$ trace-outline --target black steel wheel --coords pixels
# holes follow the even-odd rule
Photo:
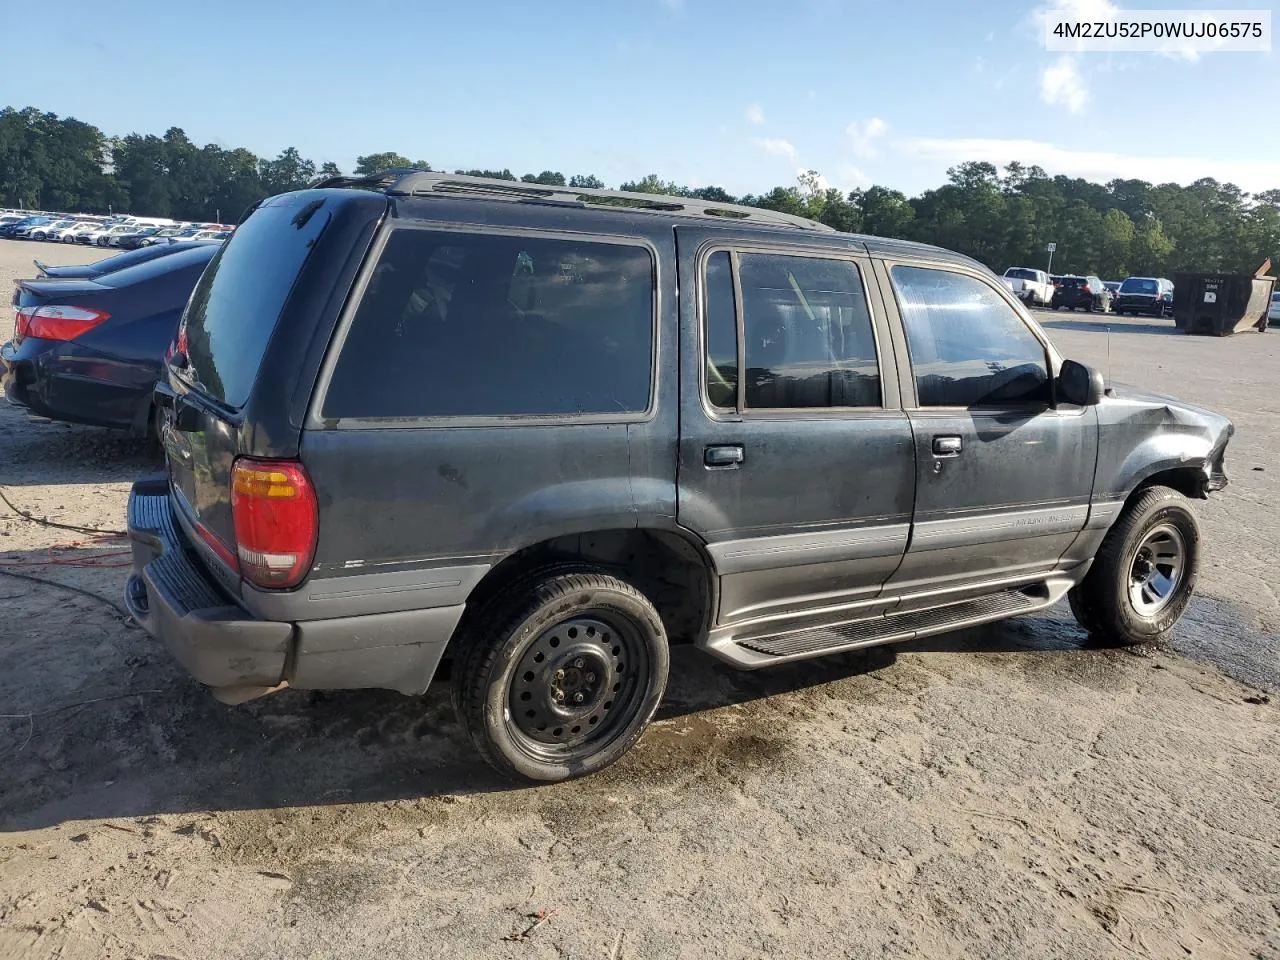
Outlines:
[[[659,615],[647,598],[628,583],[601,572],[559,572],[529,581],[494,603],[464,627],[458,639],[460,651],[454,674],[454,702],[460,721],[486,761],[508,777],[538,782],[558,781],[594,773],[615,761],[636,741],[657,708],[665,688],[668,669],[667,637]]]

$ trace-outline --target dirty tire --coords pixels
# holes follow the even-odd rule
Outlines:
[[[580,567],[574,572],[550,571],[502,593],[463,630],[453,676],[453,702],[460,722],[486,762],[512,780],[554,782],[593,774],[613,763],[635,743],[658,707],[665,690],[669,664],[668,641],[660,616],[650,601],[633,586],[596,568]],[[585,700],[581,707],[571,705],[580,692]],[[568,701],[555,701],[567,691]]]
[[[1127,506],[1106,537],[1086,578],[1069,593],[1070,606],[1078,622],[1095,638],[1104,642],[1123,645],[1160,642],[1165,639],[1184,611],[1194,591],[1199,565],[1199,525],[1185,498],[1174,490],[1161,486],[1152,486],[1138,494]],[[1147,612],[1136,606],[1131,589],[1139,554],[1148,538],[1162,530],[1170,530],[1180,541],[1182,556],[1179,575],[1167,598],[1155,609]]]

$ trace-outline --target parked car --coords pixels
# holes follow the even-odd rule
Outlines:
[[[1065,308],[1072,310],[1082,308],[1089,312],[1109,312],[1111,307],[1111,293],[1097,276],[1062,276],[1056,284],[1051,306],[1055,309]]]
[[[130,245],[140,246],[148,246],[159,243],[167,244],[186,231],[175,227],[168,228],[161,228],[151,235],[140,237],[133,241],[130,241]]]
[[[180,315],[197,280],[218,247],[214,245],[199,245],[89,279],[44,279],[19,281],[14,298],[18,311],[13,339],[0,348],[0,378],[7,400],[42,416],[59,420],[128,429],[143,436],[153,427],[153,388]]]
[[[226,240],[231,234],[218,230],[199,230],[189,236],[180,236],[173,238],[174,242],[183,243],[209,241],[221,242]]]
[[[1173,304],[1173,283],[1167,279],[1143,277],[1130,277],[1122,282],[1119,292],[1112,304],[1113,311],[1119,314],[1144,314],[1155,317],[1164,317],[1172,312]]]
[[[121,253],[89,264],[60,266],[47,264],[39,260],[32,261],[44,279],[95,279],[105,274],[133,266],[190,248],[191,244],[180,247],[166,244]]]
[[[1038,269],[1021,267],[1009,267],[1003,276],[1013,282],[1015,294],[1030,306],[1048,306],[1052,301],[1053,287],[1046,272]]]
[[[47,240],[52,232],[74,225],[77,221],[73,219],[64,219],[66,218],[51,221],[45,224],[34,227],[27,234],[28,238],[34,240]]]
[[[0,227],[0,236],[9,239],[15,238],[20,230],[30,226],[36,226],[48,222],[47,218],[30,216],[21,218],[10,222]]]
[[[1121,286],[1121,281],[1103,281],[1104,285],[1111,293],[1114,301],[1114,296],[1118,293]]]
[[[105,228],[92,236],[92,242],[99,246],[110,246],[121,237],[137,233],[142,228],[135,224],[117,224]]]
[[[108,245],[119,247],[123,249],[135,249],[142,245],[141,241],[158,233],[161,228],[153,226],[135,226],[128,232],[111,237]]]
[[[71,235],[80,230],[85,229],[96,228],[100,225],[94,221],[79,219],[73,221],[66,227],[55,227],[48,230],[46,239],[56,242],[70,242]]]
[[[86,222],[80,226],[73,228],[62,236],[63,242],[78,243],[91,243],[91,238],[104,229],[104,224],[97,222]]]
[[[1263,326],[1264,331],[1269,326],[1280,324],[1280,290],[1272,293],[1266,317],[1267,323]]]
[[[1224,486],[1223,457],[1233,426],[1220,415],[1103,381],[1100,373],[1063,357],[1021,304],[977,261],[930,246],[846,235],[784,213],[690,199],[522,185],[429,173],[387,174],[274,197],[260,204],[216,255],[193,292],[157,391],[169,472],[134,484],[127,513],[135,566],[125,591],[132,615],[221,699],[237,702],[277,690],[382,687],[420,695],[447,656],[460,722],[481,754],[505,775],[536,782],[591,774],[618,758],[640,735],[664,694],[671,643],[688,642],[736,667],[754,669],[1043,610],[1067,595],[1087,630],[1116,644],[1164,637],[1188,604],[1200,560],[1198,524],[1186,500]]]
[[[49,217],[33,217],[20,224],[15,224],[12,230],[8,235],[11,239],[32,239],[31,233],[46,226],[53,222]]]

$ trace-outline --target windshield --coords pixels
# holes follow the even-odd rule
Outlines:
[[[1037,280],[1037,274],[1034,270],[1023,268],[1011,268],[1006,271],[1005,276],[1012,279]]]
[[[1150,294],[1154,295],[1158,292],[1159,286],[1156,280],[1147,278],[1129,278],[1124,281],[1120,288],[1122,293],[1146,294]]]

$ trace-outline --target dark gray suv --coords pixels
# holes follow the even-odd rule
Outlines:
[[[382,687],[420,695],[448,658],[459,719],[485,758],[510,776],[543,782],[592,773],[618,758],[640,735],[665,692],[669,644],[689,643],[746,670],[1040,611],[1067,596],[1086,629],[1115,643],[1160,639],[1178,620],[1193,590],[1199,558],[1199,529],[1186,501],[1220,487],[1231,423],[1207,411],[1104,383],[1096,371],[1060,357],[1039,327],[986,267],[937,247],[832,232],[805,219],[728,204],[397,171],[367,179],[340,179],[262,202],[215,257],[191,297],[157,398],[168,472],[136,483],[128,506],[135,567],[126,595],[134,616],[223,701],[236,702],[277,690]]]

